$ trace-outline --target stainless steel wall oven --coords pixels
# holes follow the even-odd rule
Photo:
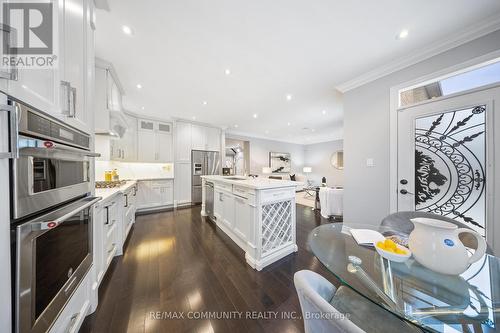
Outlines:
[[[100,198],[91,197],[91,160],[98,155],[91,152],[90,135],[76,129],[54,118],[13,99],[9,99],[10,120],[9,133],[12,154],[11,169],[11,222],[13,271],[14,275],[13,298],[15,309],[16,332],[46,332],[52,325],[92,265],[92,226],[93,206]]]

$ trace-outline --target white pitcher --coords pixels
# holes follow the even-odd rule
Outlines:
[[[458,275],[466,271],[469,266],[483,257],[486,251],[486,243],[482,236],[470,229],[460,228],[454,224],[439,220],[427,218],[415,218],[411,220],[415,227],[409,237],[409,247],[417,261],[424,266],[434,271],[445,274]],[[470,258],[465,247],[457,236],[462,233],[470,233],[478,240],[478,248]]]

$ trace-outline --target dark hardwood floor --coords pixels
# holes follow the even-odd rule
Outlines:
[[[319,262],[309,251],[306,244],[308,234],[314,227],[329,222],[308,207],[297,205],[297,236],[298,252],[288,256],[258,272],[246,264],[243,251],[234,244],[228,236],[200,216],[200,206],[157,214],[139,216],[128,240],[123,256],[115,258],[101,285],[99,295],[99,305],[95,313],[86,318],[80,332],[233,332],[303,332],[302,319],[281,319],[283,315],[293,313],[297,316],[302,315],[293,282],[293,274],[300,269],[310,269],[318,272],[336,284],[334,277],[323,268]],[[186,317],[190,311],[200,311],[220,316],[222,312],[243,312],[242,319],[168,319],[159,317],[169,312],[173,315],[183,312]],[[267,314],[268,318],[245,319],[254,311]]]

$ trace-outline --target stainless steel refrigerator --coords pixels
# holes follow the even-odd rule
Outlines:
[[[216,175],[220,174],[220,163],[219,152],[209,151],[205,151],[193,150],[192,153],[192,202],[195,204],[202,202],[202,184],[201,175]]]

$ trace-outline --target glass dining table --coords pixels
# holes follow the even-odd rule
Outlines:
[[[419,327],[424,331],[433,332],[500,332],[500,258],[486,255],[467,269],[464,273],[458,276],[446,275],[432,271],[422,266],[412,258],[403,263],[395,263],[381,257],[373,247],[358,245],[349,232],[349,228],[370,229],[378,230],[376,226],[359,224],[349,224],[349,227],[336,223],[322,225],[314,229],[309,236],[308,243],[311,250],[320,262],[344,284],[369,300],[375,305],[382,307],[394,315]]]

